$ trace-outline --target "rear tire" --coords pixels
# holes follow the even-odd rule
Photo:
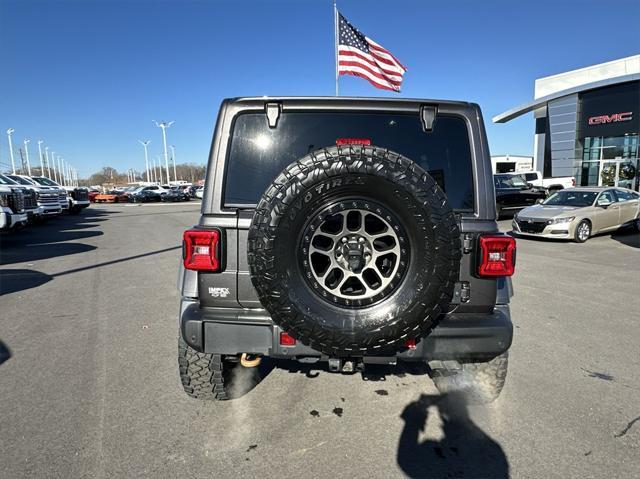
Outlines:
[[[246,368],[237,363],[226,361],[224,356],[215,354],[201,353],[188,346],[180,336],[178,342],[178,357],[179,371],[184,391],[193,398],[204,400],[227,400],[236,398],[245,394],[255,387],[261,379],[258,367]]]
[[[499,397],[505,382],[508,366],[508,351],[488,362],[476,363],[458,363],[454,361],[442,361],[443,368],[432,369],[432,378],[440,394],[457,393],[463,394],[469,403],[491,403]]]
[[[574,234],[574,238],[575,242],[579,243],[583,243],[587,241],[591,235],[591,226],[590,222],[586,220],[582,220],[577,226]]]

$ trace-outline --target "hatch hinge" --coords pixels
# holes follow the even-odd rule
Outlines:
[[[265,108],[266,114],[268,121],[268,126],[271,128],[276,128],[278,120],[281,113],[281,104],[272,102],[270,103],[266,103]]]
[[[434,122],[437,114],[437,107],[430,105],[421,105],[420,115],[423,129],[426,133],[432,131]]]
[[[473,249],[473,238],[474,238],[472,234],[466,233],[463,238],[463,253],[466,254],[470,253]]]
[[[470,283],[466,281],[456,282],[454,289],[453,296],[451,303],[454,304],[461,304],[468,303],[471,298]]]

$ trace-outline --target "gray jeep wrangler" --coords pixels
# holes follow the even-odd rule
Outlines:
[[[498,397],[504,383],[513,331],[509,308],[515,260],[515,239],[498,232],[490,157],[480,107],[463,102],[350,98],[260,98],[226,99],[221,106],[211,148],[200,222],[183,235],[183,259],[179,276],[180,302],[179,372],[185,392],[195,398],[225,400],[245,393],[260,380],[261,368],[256,367],[263,358],[293,360],[342,373],[361,371],[373,364],[422,363],[440,391],[462,390],[475,400],[491,401]]]

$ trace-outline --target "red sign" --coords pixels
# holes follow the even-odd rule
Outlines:
[[[606,115],[596,116],[588,118],[588,125],[596,125],[610,123],[629,121],[632,120],[632,112],[624,112],[622,113],[617,113],[610,115]]]

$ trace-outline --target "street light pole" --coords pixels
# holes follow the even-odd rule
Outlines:
[[[60,168],[61,176],[62,186],[65,186],[66,180],[66,175],[64,159],[60,158]]]
[[[45,147],[45,155],[47,167],[47,176],[50,180],[51,179],[50,162],[48,153],[49,147]]]
[[[38,140],[39,159],[40,159],[41,170],[40,175],[43,176],[44,176],[44,163],[43,158],[41,145],[43,142],[43,140]]]
[[[172,151],[173,173],[174,171],[174,181],[178,182],[177,181],[176,165],[175,158],[175,145],[171,145],[170,147]]]
[[[51,157],[53,172],[53,179],[56,183],[58,182],[57,177],[56,167],[55,152],[53,151],[52,150]]]
[[[161,160],[159,156],[157,158],[157,163],[159,167],[159,183],[161,186],[163,182],[162,169]]]
[[[58,180],[59,184],[63,185],[63,178],[62,167],[61,156],[59,155],[57,155],[57,166]]]
[[[146,176],[147,182],[150,182],[149,175],[150,171],[149,173],[148,153],[147,149],[149,142],[150,144],[150,140],[138,140],[139,143],[143,145],[145,154],[145,164]]]
[[[155,125],[162,129],[163,141],[164,154],[165,164],[166,169],[167,183],[170,183],[170,178],[168,162],[167,144],[166,137],[166,129],[170,127],[174,123],[173,121],[169,122],[164,122],[159,123],[154,120]]]
[[[31,176],[30,163],[29,159],[28,144],[30,141],[30,139],[24,139],[23,144],[24,142],[26,158],[28,175]]]
[[[9,145],[11,162],[12,164],[12,170],[14,175],[16,174],[15,163],[13,150],[12,143],[12,134],[15,130],[13,128],[9,128],[6,133],[7,133]]]

